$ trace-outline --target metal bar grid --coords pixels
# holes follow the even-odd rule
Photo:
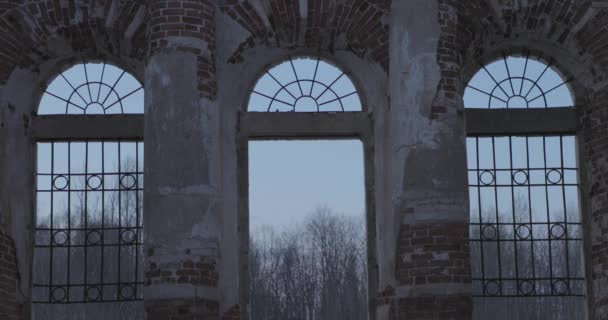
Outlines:
[[[143,243],[142,215],[143,185],[143,141],[98,140],[94,141],[38,142],[37,197],[37,219],[35,233],[33,288],[33,303],[62,303],[107,302],[141,300],[142,270],[140,265]]]
[[[470,235],[473,290],[473,295],[479,297],[584,296],[585,290],[584,270],[582,263],[582,229],[578,199],[578,170],[576,162],[575,137],[567,135],[547,136],[528,136],[496,136],[488,137],[474,136],[467,139],[469,185],[471,209]]]

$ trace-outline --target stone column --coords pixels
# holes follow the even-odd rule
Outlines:
[[[0,272],[0,318],[11,320],[30,319],[31,285],[31,269],[32,263],[35,208],[35,201],[34,192],[35,180],[36,146],[30,135],[29,127],[31,119],[31,115],[35,108],[39,94],[36,90],[34,85],[38,80],[38,74],[16,68],[4,85],[0,84]]]
[[[608,92],[605,88],[593,94],[589,105],[585,106],[585,111],[582,118],[582,132],[579,137],[582,155],[582,160],[580,164],[581,175],[582,215],[584,226],[585,261],[589,312],[589,319],[596,320],[602,320],[607,319],[608,311],[608,160],[608,132],[607,128],[608,120]]]
[[[394,287],[391,311],[393,319],[471,319],[472,306],[469,245],[469,220],[465,133],[461,95],[457,75],[459,71],[457,55],[452,44],[455,40],[456,16],[451,7],[434,1],[393,1],[391,24],[390,76],[391,94],[390,127],[390,184],[392,207],[395,261],[394,265]]]
[[[145,70],[145,149],[144,244],[146,258],[144,296],[147,319],[218,319],[220,311],[220,293],[218,289],[221,227],[219,183],[221,165],[219,157],[218,108],[215,102],[215,54],[214,0],[181,1],[155,0],[150,2],[150,53]]]

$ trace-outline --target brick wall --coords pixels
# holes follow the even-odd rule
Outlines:
[[[401,285],[421,285],[439,283],[471,283],[469,241],[469,223],[436,223],[411,225],[405,224],[401,225],[398,237],[396,273],[397,279]]]
[[[308,0],[307,15],[305,22],[300,24],[302,18],[300,13],[299,0],[267,0],[270,10],[260,15],[260,11],[255,9],[249,0],[224,0],[219,2],[221,11],[231,17],[250,33],[249,37],[241,43],[229,59],[229,63],[244,63],[244,51],[257,46],[298,47],[316,48],[330,51],[339,50],[348,50],[360,57],[372,60],[378,63],[387,71],[389,62],[388,27],[387,23],[390,6],[390,0]],[[269,26],[265,25],[264,21],[269,21]]]
[[[81,53],[88,57],[95,58],[111,55],[139,61],[143,60],[147,51],[145,21],[135,27],[127,39],[127,30],[132,27],[135,15],[143,6],[143,0],[109,0],[105,1],[85,0],[56,1],[52,0],[8,1],[0,1],[0,72],[0,84],[4,83],[12,71],[16,66],[27,67],[35,67],[48,59]],[[57,44],[65,41],[72,50],[57,51]]]
[[[0,231],[0,311],[1,319],[6,320],[17,320],[24,319],[23,306],[17,299],[19,280],[19,276],[17,264],[16,252],[13,241],[10,236],[1,230]]]
[[[149,5],[150,16],[149,33],[150,54],[152,55],[161,50],[173,49],[191,52],[197,55],[198,63],[198,86],[202,96],[215,100],[217,92],[215,61],[215,5],[213,0],[183,0],[179,1],[163,0],[154,0]],[[175,39],[185,37],[198,39],[200,46],[194,45],[190,42],[180,42]]]
[[[466,295],[459,296],[450,295],[452,296],[436,296],[409,298],[400,299],[393,311],[393,316],[395,319],[418,320],[470,320],[472,307],[471,297]]]
[[[145,274],[146,284],[177,283],[180,284],[186,284],[201,285],[213,287],[217,287],[219,276],[215,259],[206,257],[199,257],[197,260],[187,259],[177,262],[172,262],[160,264],[153,262],[149,264]]]

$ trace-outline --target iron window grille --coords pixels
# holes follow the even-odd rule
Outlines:
[[[143,109],[143,89],[140,83],[126,71],[106,63],[84,63],[73,66],[60,74],[48,84],[40,101],[37,120],[45,119],[50,128],[76,122],[67,119],[76,119],[88,125],[77,128],[63,128],[59,134],[49,131],[41,136],[37,135],[36,218],[32,280],[33,284],[32,302],[42,304],[60,304],[128,301],[141,300],[142,270],[142,252],[143,144],[139,130],[124,131],[118,125],[130,122],[139,123]],[[46,117],[52,115],[82,115],[78,117]],[[121,114],[121,119],[106,115]]]
[[[468,174],[470,202],[470,236],[473,296],[481,297],[585,296],[585,285],[582,252],[582,228],[580,216],[576,138],[568,133],[543,135],[542,131],[514,132],[502,134],[498,128],[493,135],[469,135],[467,142]],[[486,108],[493,109],[574,107],[574,102],[567,85],[571,79],[565,79],[553,68],[551,63],[545,64],[527,55],[520,57],[504,57],[482,68],[472,79],[465,92],[465,107],[470,108]]]
[[[143,142],[113,141],[75,141],[71,142],[39,142],[38,147],[37,202],[37,219],[35,238],[34,303],[72,303],[122,301],[141,299],[142,269],[141,264],[142,246],[143,148]]]
[[[585,281],[581,255],[582,235],[578,198],[578,171],[574,152],[575,144],[573,136],[509,136],[505,137],[468,137],[469,169],[469,183],[471,214],[470,229],[474,295],[488,297],[514,296],[518,297],[535,296],[584,296]]]

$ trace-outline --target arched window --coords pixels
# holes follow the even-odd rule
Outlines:
[[[563,301],[565,318],[577,319],[584,309],[585,284],[582,260],[582,228],[579,204],[577,152],[574,126],[561,126],[578,120],[573,112],[574,100],[565,80],[552,66],[527,56],[506,57],[482,67],[467,86],[464,99],[467,110],[467,147],[470,207],[470,236],[473,285],[476,307],[476,318],[486,318],[485,310],[499,310],[501,306],[510,310],[511,316],[520,319],[535,319],[535,314],[529,309],[541,310],[554,306],[555,302],[550,297],[569,297],[574,300]],[[528,300],[497,300],[525,296]],[[506,110],[480,110],[480,108]]]
[[[143,114],[143,86],[130,74],[114,65],[103,63],[84,63],[76,65],[59,74],[47,87],[42,97],[38,111],[38,115],[59,114]]]
[[[348,76],[342,70],[319,58],[298,57],[292,58],[277,65],[264,73],[259,79],[249,98],[247,111],[270,112],[324,112],[361,111],[361,102],[355,86]]]
[[[344,71],[318,57],[294,57],[282,62],[262,74],[249,94],[247,111],[239,114],[238,167],[240,180],[239,199],[249,199],[239,209],[239,232],[241,245],[249,250],[242,251],[239,283],[249,289],[241,298],[241,317],[245,319],[263,319],[272,316],[289,317],[295,306],[320,318],[333,318],[337,311],[344,317],[353,319],[375,313],[375,304],[368,305],[368,294],[378,292],[376,274],[372,268],[377,265],[375,247],[375,206],[370,205],[373,194],[367,186],[373,185],[373,176],[364,173],[374,171],[373,132],[373,118],[363,111],[360,93]],[[335,250],[316,244],[317,239],[335,236],[331,242],[345,248],[335,259],[349,259],[334,271],[335,277],[316,278],[287,271],[281,279],[266,276],[280,270],[302,269],[317,275],[323,268],[313,262],[322,250]],[[298,241],[284,242],[289,248],[273,240],[273,234]],[[300,284],[310,287],[305,293],[289,289]],[[331,292],[332,306],[327,306],[327,292]],[[336,284],[335,279],[351,279],[342,285]],[[345,311],[339,308],[345,305],[357,306]],[[296,255],[298,267],[291,261]],[[336,167],[327,171],[334,163]],[[282,261],[274,264],[276,258]]]
[[[54,312],[68,312],[50,304],[72,304],[76,303],[133,301],[141,299],[140,286],[142,282],[142,262],[143,134],[143,87],[131,74],[115,66],[103,62],[77,64],[61,73],[49,83],[41,98],[37,115],[33,120],[33,130],[37,140],[36,219],[33,271],[33,315],[37,318],[45,314],[53,318]],[[120,307],[114,304],[105,306],[105,311]],[[112,118],[107,114],[119,114]]]
[[[550,63],[546,64],[527,55],[522,57],[511,56],[502,58],[483,67],[476,73],[467,86],[464,98],[466,108],[484,108],[495,109],[573,107],[574,102],[567,85],[570,80],[563,77]]]

